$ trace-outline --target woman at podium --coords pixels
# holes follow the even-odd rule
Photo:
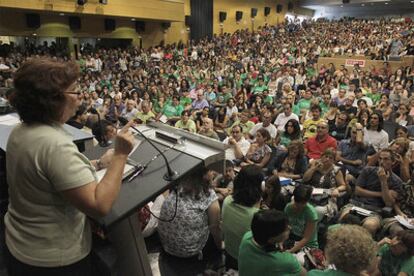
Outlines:
[[[64,123],[74,115],[82,100],[82,93],[77,83],[80,68],[73,62],[66,63],[45,59],[31,59],[20,67],[14,76],[15,91],[10,101],[18,112],[21,122],[13,129],[8,141],[6,158],[10,200],[8,210],[5,216],[5,234],[7,249],[6,256],[9,275],[91,275],[90,253],[91,247],[91,230],[86,216],[99,217],[108,213],[120,189],[122,174],[129,153],[132,149],[134,138],[125,128],[117,135],[113,153],[105,154],[100,160],[90,161],[78,151],[70,136],[63,127]],[[107,166],[107,172],[98,184],[95,170]]]

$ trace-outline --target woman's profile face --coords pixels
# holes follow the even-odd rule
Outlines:
[[[408,138],[408,134],[403,130],[402,129],[398,129],[396,133],[396,137],[398,138],[402,137],[400,138]]]
[[[258,133],[257,131],[256,136],[256,141],[259,145],[264,143],[264,138],[259,131]]]
[[[65,91],[62,93],[64,93],[65,101],[64,109],[62,113],[62,117],[60,121],[65,122],[68,120],[73,116],[74,116],[77,110],[82,103],[82,99],[83,95],[81,92],[80,94],[80,88],[76,81]]]

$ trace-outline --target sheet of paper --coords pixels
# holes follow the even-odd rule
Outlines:
[[[324,189],[318,188],[314,188],[312,194],[313,195],[320,195],[324,194]]]
[[[414,230],[414,227],[413,220],[412,218],[410,222],[408,219],[407,219],[403,217],[398,215],[399,216],[395,216],[395,217],[399,223],[409,229]]]
[[[10,115],[3,115],[5,116],[0,116],[0,124],[3,125],[7,125],[12,126],[17,124],[21,122],[20,121],[19,117]]]
[[[123,174],[123,178],[127,176],[131,171],[134,167],[132,165],[126,164],[124,168]],[[104,176],[107,170],[105,169],[101,169],[103,170],[100,170],[96,172],[98,180],[98,182],[100,182]]]
[[[163,123],[167,123],[168,119],[165,115],[163,115],[158,119]]]

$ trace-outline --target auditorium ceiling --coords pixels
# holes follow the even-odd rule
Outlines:
[[[414,1],[410,0],[349,0],[350,3],[344,4],[342,0],[298,0],[298,5],[315,10],[315,17],[339,18],[344,16],[365,17],[401,16],[414,16]]]

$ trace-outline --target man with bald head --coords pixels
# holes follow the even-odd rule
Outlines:
[[[317,126],[317,132],[316,136],[307,139],[305,143],[305,150],[308,158],[313,160],[320,159],[321,154],[327,149],[331,147],[335,151],[337,147],[337,143],[336,139],[329,135],[329,127],[326,121],[320,121]]]
[[[151,110],[149,101],[145,100],[143,102],[142,100],[141,107],[142,111],[141,112],[137,112],[137,114],[135,117],[135,119],[141,123],[146,124],[149,119],[154,119],[155,117],[155,115]]]

